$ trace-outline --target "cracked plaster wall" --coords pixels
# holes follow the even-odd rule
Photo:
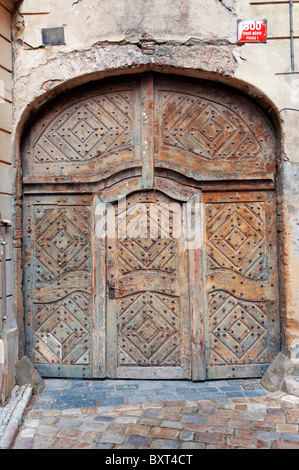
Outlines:
[[[287,4],[261,1],[259,5],[253,5],[247,0],[63,0],[23,0],[14,22],[14,52],[15,56],[14,79],[14,126],[17,152],[22,127],[32,111],[62,90],[109,74],[132,73],[150,69],[209,78],[224,82],[240,88],[263,103],[267,110],[274,115],[278,131],[279,189],[279,212],[281,216],[281,245],[282,287],[283,296],[282,313],[286,326],[286,341],[290,350],[299,336],[299,291],[298,287],[299,269],[299,194],[298,190],[299,140],[297,129],[299,121],[299,39],[295,40],[296,73],[291,73],[290,62],[289,11]],[[269,38],[267,44],[248,44],[240,46],[236,44],[237,19],[268,18]],[[65,46],[42,46],[41,28],[65,27]],[[295,36],[299,36],[299,4],[294,4]],[[18,155],[15,162],[18,168],[19,162]]]

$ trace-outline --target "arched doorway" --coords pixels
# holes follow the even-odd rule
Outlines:
[[[31,124],[23,140],[24,239],[23,244],[25,317],[27,353],[43,376],[70,377],[187,378],[198,380],[212,378],[261,376],[280,349],[275,181],[276,161],[276,141],[273,126],[261,108],[239,92],[206,81],[148,74],[105,80],[69,92],[45,107]],[[99,214],[106,220],[104,235],[98,234]],[[119,230],[123,213],[126,230]],[[113,223],[116,236],[110,236]]]

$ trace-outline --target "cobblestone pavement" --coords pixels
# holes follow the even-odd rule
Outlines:
[[[32,398],[14,444],[14,449],[201,449],[234,448],[299,449],[299,398],[281,393],[267,393],[257,379],[212,381],[201,383],[194,383],[185,381],[85,380],[48,379],[43,394]]]

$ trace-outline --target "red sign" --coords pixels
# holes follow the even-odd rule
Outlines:
[[[238,43],[258,43],[267,41],[267,20],[238,20]]]

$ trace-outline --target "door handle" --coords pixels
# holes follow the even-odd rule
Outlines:
[[[108,298],[111,299],[115,299],[115,283],[111,282],[108,282]]]

